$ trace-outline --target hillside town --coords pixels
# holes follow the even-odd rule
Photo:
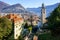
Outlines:
[[[31,25],[38,27],[38,22],[41,22],[41,18],[37,15],[33,14],[29,14],[25,13],[24,14],[18,13],[0,13],[0,15],[3,15],[0,17],[6,17],[14,23],[13,25],[14,25],[13,29],[14,27],[14,39],[18,39],[18,38],[21,34],[23,28],[23,24],[24,26],[27,22],[28,26]],[[45,23],[45,19],[46,13],[45,11],[44,4],[42,4],[42,24]]]
[[[58,6],[51,13],[47,18],[46,15],[47,13],[46,7],[43,2],[41,7],[41,12],[40,12],[40,15],[37,15],[37,13],[36,14],[34,12],[28,11],[24,7],[19,4],[16,4],[17,5],[7,6],[7,7],[2,7],[2,9],[0,9],[0,40],[59,40],[59,36],[58,36],[58,38],[55,39],[55,37],[53,37],[54,36],[60,35],[59,31],[60,32],[59,28],[60,29],[60,26],[59,26],[60,25],[60,4],[58,4]],[[46,37],[45,39],[44,36],[48,35],[49,36],[49,38]],[[54,33],[56,33],[55,35]],[[58,27],[55,27],[58,26]],[[55,12],[57,12],[55,13]],[[56,13],[58,13],[56,14]],[[50,39],[50,38],[52,38]],[[51,36],[52,35],[52,36]]]

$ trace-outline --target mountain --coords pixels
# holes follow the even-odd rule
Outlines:
[[[34,13],[40,16],[41,16],[41,7],[35,8],[27,8],[25,9],[22,5],[18,3],[19,4],[10,5],[6,3],[0,1],[0,11],[3,13],[30,13],[28,14],[33,13]],[[55,3],[57,4],[47,6],[45,7],[46,9],[46,17],[48,17],[53,10],[59,5],[59,3]]]
[[[1,11],[4,7],[6,7],[10,5],[1,1],[0,2],[0,13]]]
[[[21,4],[14,4],[16,5],[11,5],[2,9],[2,12],[5,13],[30,13],[26,10],[25,9]]]
[[[46,9],[46,17],[48,17],[53,10],[59,5],[59,3],[55,3],[57,4],[47,6],[45,7]],[[36,14],[41,16],[41,7],[37,7],[39,8],[27,8],[27,10],[32,12],[36,13]]]

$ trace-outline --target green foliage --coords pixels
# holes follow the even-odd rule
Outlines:
[[[32,31],[32,26],[29,26],[28,30]]]
[[[13,34],[7,39],[10,40],[14,40],[14,34]]]
[[[53,35],[54,33],[57,34],[58,34],[60,29],[60,4],[51,14],[47,19],[48,19],[47,25],[48,23],[48,29],[50,29]]]
[[[39,36],[39,40],[60,40],[60,35],[59,37],[55,37],[51,36],[51,33],[45,33],[40,35]]]
[[[28,29],[26,28],[28,28],[28,24],[26,23],[25,22],[24,28]]]
[[[24,40],[23,35],[20,35],[18,39],[19,40]]]
[[[27,23],[26,21],[24,28],[30,30],[28,31],[32,32],[32,26],[27,24]]]
[[[5,17],[1,17],[3,18],[0,18],[0,39],[5,39],[2,37],[6,37],[10,34],[8,33],[11,33],[12,27],[12,23],[13,22],[9,21],[9,19]]]

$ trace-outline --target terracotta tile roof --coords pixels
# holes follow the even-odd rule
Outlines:
[[[8,14],[6,17],[10,18],[9,19],[14,21],[15,24],[15,22],[19,22],[23,21],[23,18],[16,14]]]

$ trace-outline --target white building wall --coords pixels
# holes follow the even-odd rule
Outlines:
[[[15,22],[14,29],[14,39],[18,39],[19,35],[20,36],[22,30],[22,26],[21,23],[20,25],[18,21],[16,24]]]

